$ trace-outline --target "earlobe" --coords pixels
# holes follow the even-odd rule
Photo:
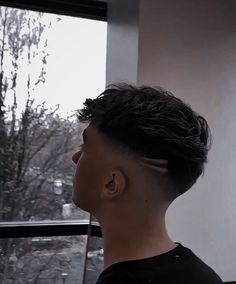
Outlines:
[[[106,181],[101,195],[102,199],[110,199],[120,197],[124,191],[126,186],[126,180],[124,174],[119,170],[114,169],[114,170],[111,171]]]

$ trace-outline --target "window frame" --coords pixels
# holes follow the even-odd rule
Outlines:
[[[33,221],[20,222],[16,221],[2,222],[0,221],[0,239],[10,238],[14,238],[46,236],[57,236],[80,235],[85,235],[93,237],[103,237],[98,223],[91,220],[91,215],[90,220],[84,221],[69,220],[47,221]],[[24,0],[20,1],[8,0],[0,0],[0,5],[2,6],[50,13],[96,20],[107,21],[107,3],[103,1],[79,0],[44,0],[40,1]]]
[[[39,1],[25,0],[21,1],[7,0],[0,0],[0,5],[10,7],[22,9],[51,13],[70,16],[85,18],[90,19],[103,21],[107,21],[107,3],[102,1],[80,0],[45,0]]]
[[[102,237],[102,233],[98,222],[87,220],[82,220],[78,221],[74,220],[59,220],[55,221],[32,221],[34,222],[28,221],[22,222],[18,221],[14,222],[0,222],[0,230],[1,232],[0,239],[13,238],[23,238],[33,237],[56,236],[62,236],[85,235],[89,235],[95,237]]]

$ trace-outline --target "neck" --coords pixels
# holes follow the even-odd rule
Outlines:
[[[119,213],[119,218],[109,217],[101,221],[100,223],[103,235],[104,243],[104,269],[115,263],[123,261],[146,258],[161,254],[171,250],[177,246],[169,237],[166,229],[165,220],[165,216],[157,215],[156,217],[152,215],[150,218],[147,216],[138,216],[134,214],[135,216],[127,218],[127,215],[122,217]]]

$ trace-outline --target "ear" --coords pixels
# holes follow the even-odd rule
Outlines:
[[[110,199],[120,197],[123,193],[126,187],[127,183],[126,178],[123,172],[117,169],[112,169],[108,175],[105,182],[104,186],[101,193],[101,198],[104,199]]]

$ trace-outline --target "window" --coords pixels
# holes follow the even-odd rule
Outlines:
[[[95,272],[91,279],[87,271],[92,270],[84,267],[87,262],[91,266],[90,260],[96,258],[101,267],[102,255],[101,238],[94,242],[87,240],[88,230],[96,230],[97,224],[91,226],[90,215],[74,207],[71,202],[71,193],[73,173],[74,169],[71,160],[72,153],[79,145],[79,134],[84,128],[76,122],[75,111],[81,107],[86,97],[97,96],[105,87],[106,22],[62,15],[63,14],[82,15],[96,18],[96,8],[101,21],[101,9],[87,5],[84,9],[71,10],[72,1],[68,4],[54,4],[30,7],[21,3],[19,8],[32,8],[37,11],[19,9],[14,1],[9,1],[12,7],[0,6],[1,27],[0,31],[1,45],[0,66],[1,70],[0,119],[0,217],[2,236],[1,242],[0,283],[18,279],[23,283],[47,283],[45,279],[52,283],[72,283],[76,265],[83,270],[76,280],[86,278],[88,283],[93,283],[99,271]],[[53,279],[49,280],[47,272],[53,270]],[[46,10],[59,13],[55,14],[42,12]],[[94,235],[100,236],[100,232]]]

